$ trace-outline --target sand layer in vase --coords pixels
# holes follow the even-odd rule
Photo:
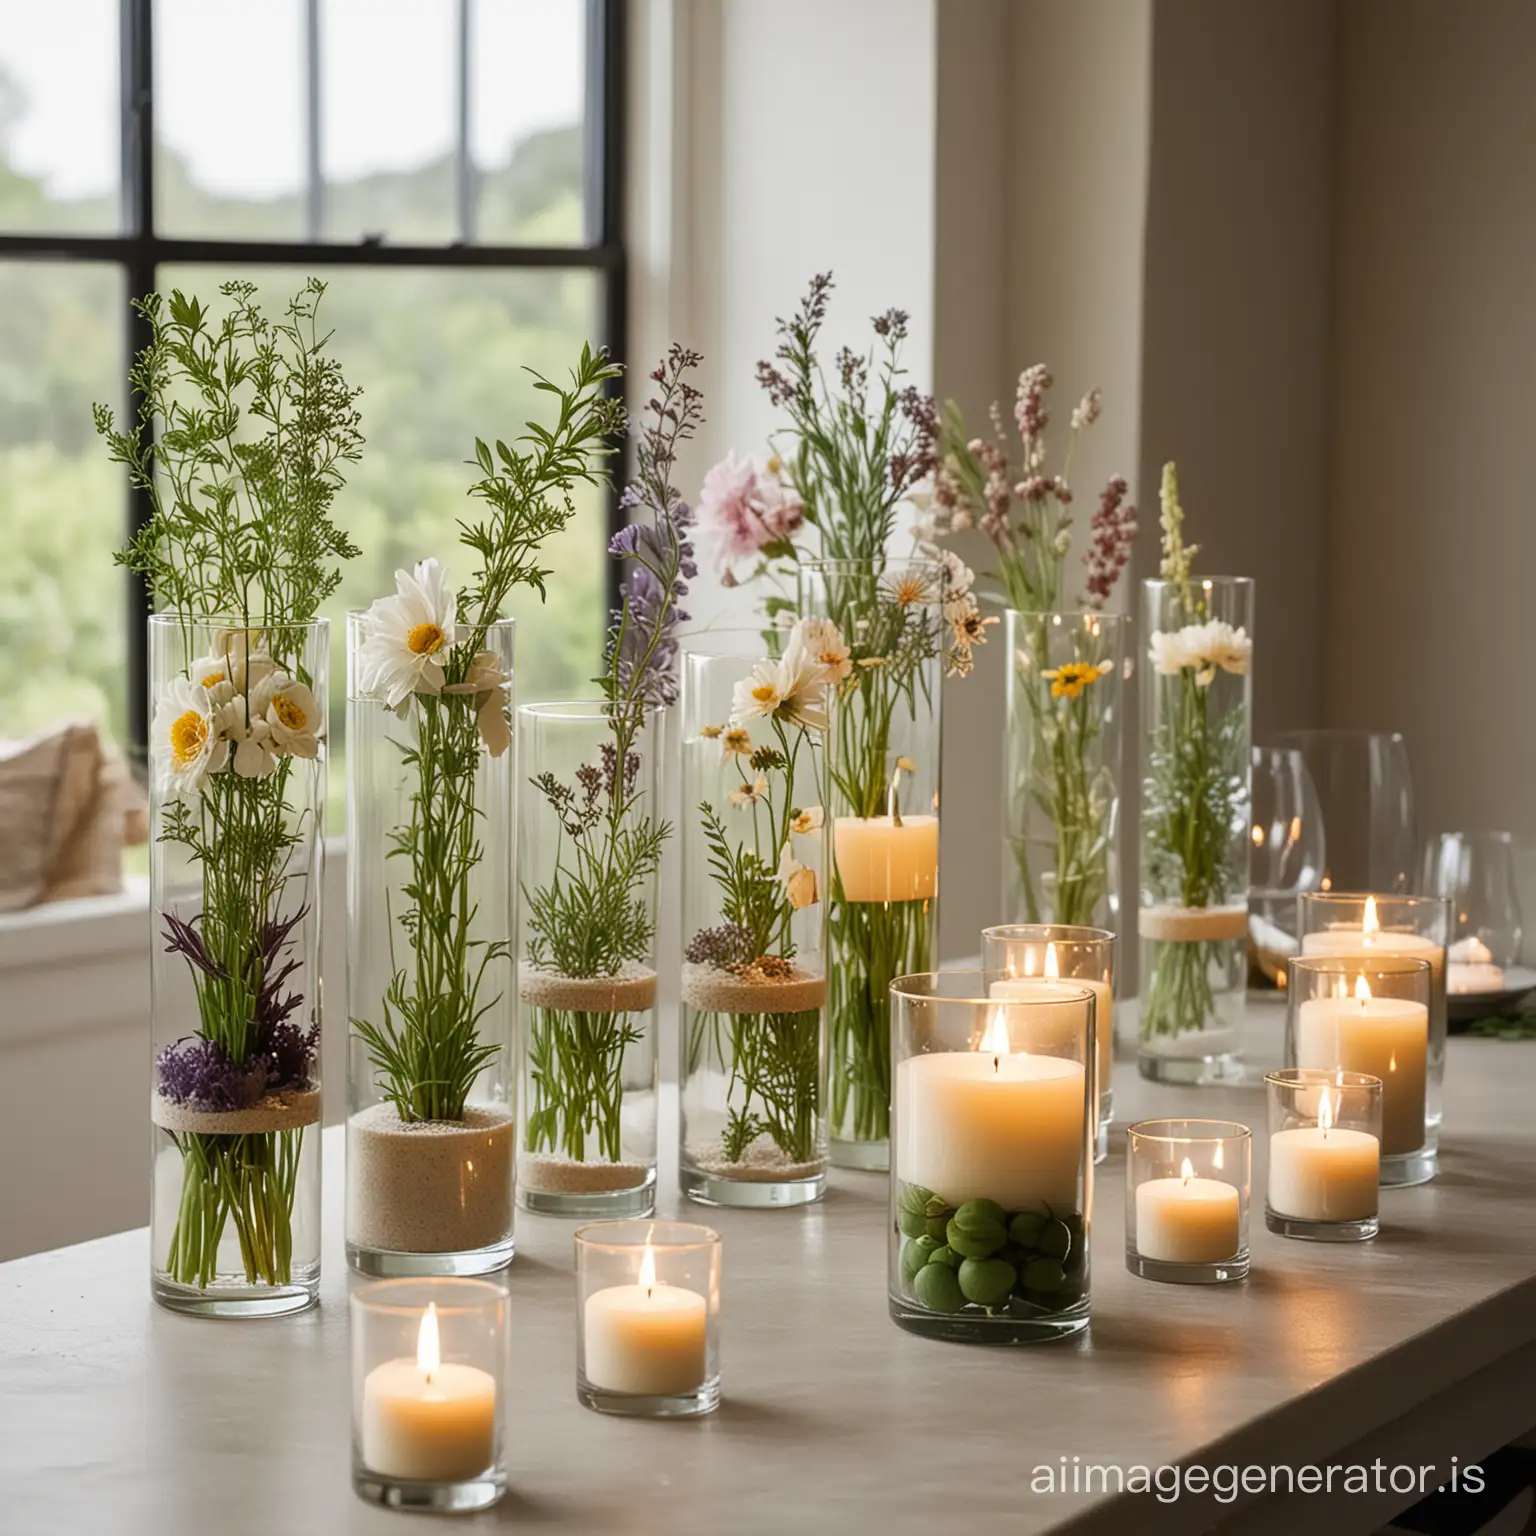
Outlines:
[[[820,1008],[825,1000],[826,986],[824,978],[796,967],[784,976],[764,975],[754,967],[744,967],[739,972],[705,964],[687,963],[682,968],[681,998],[697,1011],[710,1013],[763,1014],[796,1013]]]
[[[1198,942],[1246,939],[1248,931],[1248,908],[1244,905],[1215,908],[1192,908],[1169,906],[1143,908],[1138,912],[1137,923],[1140,938],[1153,941]]]
[[[525,965],[519,971],[519,994],[523,1002],[533,1007],[588,1012],[639,1012],[648,1010],[655,1005],[657,990],[656,972],[646,967],[631,964],[616,974],[604,977],[573,977]]]
[[[356,1113],[348,1124],[347,1236],[355,1246],[374,1250],[414,1253],[469,1253],[503,1242],[511,1230],[514,1153],[513,1115],[499,1106],[466,1106],[462,1121],[402,1122],[395,1105],[385,1102]]]
[[[688,1166],[711,1176],[745,1182],[772,1182],[808,1180],[821,1175],[826,1167],[822,1159],[794,1163],[770,1138],[760,1138],[747,1148],[743,1156],[734,1163],[725,1157],[722,1144],[719,1140],[684,1148],[684,1155]]]
[[[586,1162],[546,1155],[524,1154],[519,1161],[519,1178],[525,1189],[546,1194],[601,1193],[643,1186],[649,1178],[651,1171],[647,1165],[639,1163]]]
[[[296,1130],[317,1123],[321,1117],[321,1094],[318,1088],[302,1090],[287,1090],[267,1095],[249,1108],[225,1112],[198,1110],[155,1094],[152,1100],[152,1119],[155,1125],[173,1134],[251,1135]]]

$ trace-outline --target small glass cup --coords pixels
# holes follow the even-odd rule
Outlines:
[[[1045,923],[994,926],[983,930],[983,967],[1001,971],[1013,978],[1058,978],[1088,987],[1095,995],[1095,1052],[1098,1090],[1095,1163],[1104,1161],[1108,1153],[1109,1128],[1113,1121],[1112,1067],[1114,1047],[1113,998],[1115,934],[1105,929],[1081,925]]]
[[[901,977],[891,984],[893,1084],[891,1215],[888,1250],[889,1308],[897,1325],[924,1336],[969,1342],[1030,1343],[1076,1333],[1088,1325],[1093,1136],[1095,1113],[1094,992],[1077,982],[1040,980],[1023,983],[1001,971],[946,971]],[[995,983],[1029,987],[1028,996],[994,995]]]
[[[505,1493],[504,1410],[507,1371],[506,1338],[507,1292],[503,1286],[483,1280],[444,1277],[384,1280],[358,1285],[350,1297],[353,1404],[353,1486],[362,1498],[401,1510],[423,1512],[465,1512],[490,1507]]]
[[[720,1399],[719,1325],[722,1241],[708,1226],[672,1221],[631,1219],[585,1225],[575,1232],[577,1321],[577,1397],[585,1406],[599,1412],[638,1417],[688,1417],[713,1412]]]
[[[1445,1013],[1435,1013],[1433,971],[1426,958],[1374,955],[1304,956],[1290,961],[1285,1063],[1289,1067],[1365,1073],[1382,1079],[1381,1184],[1412,1185],[1429,1181],[1436,1173],[1445,1041]]]
[[[1448,993],[1455,998],[1500,993],[1511,983],[1505,972],[1519,963],[1525,930],[1515,877],[1514,840],[1510,832],[1445,832],[1431,839],[1425,850],[1422,890],[1449,899],[1453,905],[1453,933],[1448,949]]]
[[[1248,1228],[1251,1185],[1252,1134],[1248,1127],[1236,1122],[1201,1119],[1142,1120],[1127,1130],[1126,1261],[1130,1272],[1143,1278],[1175,1283],[1208,1284],[1241,1280],[1248,1274],[1250,1261]]]
[[[1340,1069],[1285,1068],[1266,1075],[1270,1139],[1266,1223],[1269,1231],[1291,1238],[1340,1242],[1368,1240],[1377,1236],[1383,1080],[1371,1074]]]

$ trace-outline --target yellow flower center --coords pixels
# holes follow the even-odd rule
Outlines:
[[[209,726],[207,719],[195,710],[188,710],[172,723],[169,734],[173,759],[177,767],[184,767],[197,759],[202,752],[208,738]]]
[[[1097,681],[1101,674],[1096,666],[1083,663],[1067,663],[1056,670],[1052,682],[1051,693],[1054,698],[1066,697],[1070,699],[1078,697],[1090,684]]]
[[[417,655],[429,655],[434,653],[441,647],[444,638],[442,629],[433,623],[424,623],[413,626],[407,638],[407,644],[410,651]]]
[[[302,707],[286,695],[277,695],[272,702],[272,707],[279,723],[288,730],[297,731],[302,730],[307,724],[307,715]]]
[[[778,697],[776,687],[772,684],[761,684],[751,690],[753,698],[760,703],[771,703]]]
[[[920,576],[910,574],[899,579],[894,586],[893,591],[894,600],[903,607],[927,601],[928,587],[926,580]]]
[[[201,679],[201,685],[207,688],[212,688],[225,681],[227,677],[225,673],[216,671],[205,676]]]

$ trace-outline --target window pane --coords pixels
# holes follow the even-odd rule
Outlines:
[[[0,229],[12,231],[116,232],[119,221],[120,150],[118,0],[0,0]]]
[[[471,146],[479,184],[476,236],[478,243],[583,244],[582,216],[585,13],[584,0],[474,0],[472,33]]]
[[[156,216],[159,232],[175,237],[296,239],[305,234],[306,98],[305,10],[301,0],[156,0],[154,18],[155,56]]]
[[[122,376],[123,283],[115,267],[0,261],[0,526],[5,529],[6,555],[0,570],[0,736],[21,736],[66,716],[86,716],[105,724],[120,742],[125,722],[125,575],[112,564],[111,552],[124,542],[126,510],[123,472],[111,464],[92,427],[91,406],[97,400],[119,408],[124,387]]]
[[[456,115],[456,6],[453,0],[323,0],[321,59],[326,238],[348,240],[377,234],[393,243],[445,243],[457,237],[453,171]]]
[[[344,710],[344,613],[394,589],[393,571],[431,555],[447,564],[457,585],[465,583],[476,556],[458,543],[457,519],[466,511],[465,492],[479,473],[468,464],[475,436],[512,438],[529,417],[549,422],[549,397],[533,389],[526,367],[563,379],[594,327],[600,285],[591,273],[548,271],[450,271],[342,268],[324,274],[329,286],[320,311],[349,382],[365,389],[360,405],[367,444],[337,504],[337,516],[364,554],[347,565],[343,586],[328,610],[332,618],[332,740],[340,744]],[[510,606],[519,623],[516,687],[520,700],[591,696],[604,631],[605,507],[601,491],[582,489],[575,521],[547,550],[549,599],[541,608],[537,594],[521,588]],[[159,286],[194,291],[206,301],[216,300],[218,284],[237,274],[257,282],[268,314],[278,313],[304,279],[292,270],[165,267]],[[333,812],[339,802],[343,777],[332,768]]]

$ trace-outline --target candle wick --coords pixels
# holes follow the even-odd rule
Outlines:
[[[648,1302],[653,1296],[653,1287],[647,1287],[647,1296]]]
[[[994,1054],[994,1072],[995,1074],[1000,1072],[1000,1057]]]

